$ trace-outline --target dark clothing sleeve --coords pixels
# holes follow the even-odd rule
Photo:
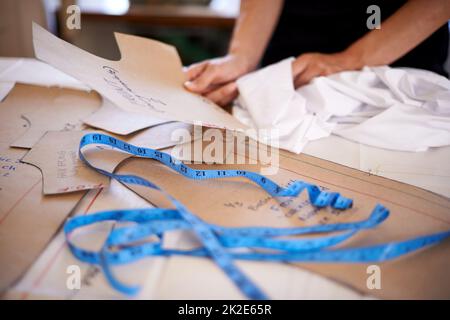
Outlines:
[[[367,27],[366,23],[371,13],[367,13],[367,7],[374,4],[380,7],[382,21],[389,17],[404,4],[407,0],[360,0],[356,1],[344,0],[315,0],[311,1],[299,0],[286,0],[279,21],[262,61],[263,66],[279,61],[287,57],[309,52],[334,53],[344,50],[354,42],[370,31]],[[449,36],[448,24],[445,24],[428,38],[404,56],[394,62],[391,66],[398,67],[411,67],[429,70],[448,77],[443,66],[448,56]]]

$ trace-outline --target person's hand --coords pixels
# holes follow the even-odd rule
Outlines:
[[[361,68],[355,59],[344,53],[325,54],[317,53],[307,53],[301,55],[294,60],[292,64],[294,86],[297,88],[310,82],[314,78],[320,76],[325,76],[342,71],[351,70],[356,70]]]
[[[223,57],[213,59],[194,64],[185,69],[186,78],[185,87],[189,90],[204,96],[221,106],[226,106],[236,98],[238,94],[236,79],[252,70],[247,60],[242,56],[229,54]]]

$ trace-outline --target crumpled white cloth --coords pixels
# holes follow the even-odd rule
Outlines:
[[[279,147],[299,154],[307,142],[335,134],[360,143],[393,150],[410,151],[424,151],[431,147],[450,145],[450,81],[444,77],[428,71],[408,68],[391,68],[387,66],[367,67],[360,71],[347,71],[324,77],[315,78],[311,83],[294,90],[291,65],[294,58],[289,58],[240,78],[237,83],[240,94],[236,104],[233,108],[233,114],[242,122],[255,129],[273,130],[279,134]]]

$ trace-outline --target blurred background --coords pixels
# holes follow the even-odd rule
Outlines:
[[[0,0],[0,56],[7,57],[33,57],[31,29],[31,21],[35,21],[60,37],[90,52],[108,59],[118,60],[120,56],[114,39],[113,32],[119,32],[157,39],[176,46],[185,65],[208,58],[219,56],[226,53],[228,43],[236,17],[239,11],[240,0],[77,0]],[[65,9],[74,4],[78,5],[81,10],[81,29],[69,30],[66,25],[66,21],[69,16]]]

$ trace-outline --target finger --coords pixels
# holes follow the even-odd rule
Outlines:
[[[225,106],[235,99],[238,95],[238,91],[236,82],[233,81],[213,91],[206,95],[207,98],[211,100],[217,104],[221,106]]]
[[[294,87],[297,88],[299,87],[307,84],[314,78],[321,75],[321,70],[318,68],[314,66],[310,66],[295,78],[294,83]]]
[[[190,66],[183,68],[186,78],[187,81],[191,81],[196,78],[204,71],[208,64],[208,61],[205,61],[198,63],[190,65]]]
[[[226,85],[229,82],[218,82],[218,81],[217,77],[214,81],[214,83],[211,83],[207,88],[203,90],[202,95],[205,96],[206,96],[214,91],[215,91],[220,88]]]
[[[226,96],[218,102],[218,105],[224,107],[228,106],[238,97],[239,93],[237,89],[236,90],[231,92],[230,94]]]
[[[292,66],[292,72],[294,80],[299,74],[300,74],[305,71],[309,63],[310,58],[306,55],[302,55],[293,61]]]
[[[194,92],[199,93],[205,93],[213,82],[217,76],[218,70],[216,66],[214,65],[208,64],[205,69],[198,77],[191,81],[186,82],[185,85],[188,89]]]

